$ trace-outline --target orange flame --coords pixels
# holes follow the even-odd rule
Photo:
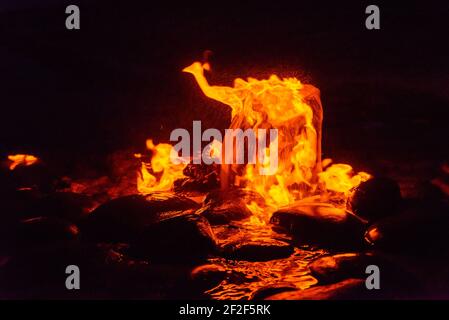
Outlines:
[[[8,155],[8,160],[10,160],[11,164],[9,165],[9,169],[12,170],[19,166],[28,166],[32,165],[38,161],[38,158],[32,155],[22,154],[16,154],[14,155]]]
[[[246,205],[253,214],[250,223],[257,225],[265,225],[274,210],[299,200],[306,201],[334,202],[345,205],[350,194],[360,183],[369,179],[370,175],[364,172],[355,173],[349,164],[331,164],[331,159],[321,160],[321,142],[323,113],[319,89],[309,84],[304,84],[296,78],[280,78],[274,74],[264,81],[250,78],[246,81],[242,79],[235,79],[233,87],[219,86],[210,86],[203,72],[211,70],[209,65],[196,62],[182,71],[191,73],[206,96],[230,106],[232,110],[232,117],[230,129],[254,129],[278,129],[278,135],[275,141],[269,141],[268,146],[264,146],[262,152],[265,156],[254,164],[221,165],[221,178],[222,188],[229,188],[230,184],[258,192],[264,197],[267,206],[263,208],[254,202]],[[153,154],[150,163],[143,162],[138,180],[138,192],[143,193],[171,190],[176,180],[184,177],[183,170],[186,166],[185,161],[175,165],[170,158],[173,147],[169,144],[154,144],[150,138],[147,142],[147,147]],[[278,169],[274,175],[261,175],[259,169],[269,167],[270,155],[274,147],[278,147]],[[212,145],[210,153],[222,158],[223,144],[217,143]],[[136,158],[144,159],[141,154],[135,154]]]
[[[142,161],[141,170],[137,180],[137,186],[138,192],[144,194],[156,191],[168,191],[172,189],[175,181],[185,177],[183,171],[186,166],[186,163],[175,164],[170,160],[172,145],[162,143],[155,145],[152,139],[148,139],[146,143],[147,149],[153,152],[150,164]],[[142,154],[135,154],[135,158],[142,158]]]
[[[265,211],[265,220],[269,218],[272,211],[296,201],[318,195],[328,200],[330,195],[345,200],[349,195],[350,191],[369,178],[369,174],[362,172],[354,174],[351,166],[346,164],[335,164],[329,167],[323,173],[322,166],[329,164],[331,160],[321,161],[321,133],[323,114],[319,90],[311,85],[301,83],[297,78],[287,78],[281,79],[275,75],[270,76],[268,80],[258,80],[253,78],[243,79],[235,79],[233,87],[217,86],[210,86],[204,75],[204,70],[209,70],[209,65],[196,62],[182,70],[192,74],[203,92],[207,97],[221,102],[231,107],[232,111],[231,128],[239,128],[244,130],[250,128],[254,130],[274,128],[278,129],[279,133],[277,144],[278,148],[279,160],[277,174],[270,176],[259,174],[258,168],[269,165],[266,161],[268,157],[256,164],[246,164],[243,176],[239,172],[239,165],[222,166],[222,170],[228,175],[232,175],[231,181],[240,186],[256,191],[263,196],[271,210],[263,210],[255,204],[247,204],[249,208],[260,221],[261,212]],[[271,144],[263,150],[266,155],[270,154]],[[222,183],[230,180],[222,178]]]

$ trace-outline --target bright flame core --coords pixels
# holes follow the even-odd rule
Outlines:
[[[13,155],[9,155],[7,160],[11,161],[9,168],[10,170],[14,170],[16,167],[21,166],[28,166],[32,165],[38,161],[38,158],[32,155],[22,154],[17,154]]]
[[[145,194],[157,191],[168,191],[172,189],[175,181],[185,177],[183,171],[186,166],[185,163],[175,164],[171,161],[170,154],[172,149],[172,145],[162,143],[155,145],[152,139],[148,139],[146,143],[147,149],[152,152],[152,157],[150,163],[142,162],[140,174],[138,177],[137,184],[138,192]],[[135,158],[141,158],[141,154],[136,154]]]

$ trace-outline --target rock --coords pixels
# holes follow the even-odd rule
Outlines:
[[[192,270],[190,275],[195,287],[196,287],[203,291],[212,288],[216,286],[220,283],[227,277],[228,273],[226,269],[218,265],[212,264],[202,265],[197,267]]]
[[[285,258],[290,256],[293,252],[293,246],[283,241],[273,239],[271,240],[248,240],[241,242],[239,241],[226,244],[222,250],[222,255],[228,259],[234,260],[257,261],[266,261]]]
[[[365,224],[358,217],[343,209],[336,208],[327,204],[302,204],[298,203],[275,212],[272,216],[270,221],[274,226],[275,229],[280,229],[289,233],[298,241],[302,244],[322,245],[334,248],[341,248],[362,246],[363,240],[363,236],[365,229]]]
[[[192,262],[203,259],[215,252],[216,246],[216,240],[210,225],[206,219],[196,214],[184,214],[177,216],[168,218],[146,226],[140,236],[131,242],[130,250],[130,254],[137,257],[149,259],[151,261],[181,261]]]
[[[343,253],[330,256],[325,256],[311,262],[308,266],[313,276],[318,279],[321,284],[335,283],[348,278],[352,278],[365,279],[367,275],[365,272],[367,266],[373,264],[378,264],[379,259],[376,259],[372,254],[358,253]]]
[[[401,202],[401,195],[399,186],[396,181],[388,178],[380,177],[374,177],[365,182],[361,183],[359,187],[356,190],[350,201],[350,205],[353,212],[359,216],[372,222],[385,217],[393,215],[398,213],[399,206]]]
[[[55,192],[36,201],[27,208],[24,215],[29,217],[40,216],[47,216],[60,218],[75,222],[79,221],[88,214],[88,210],[93,204],[92,200],[88,197],[84,195],[70,192]]]
[[[49,217],[37,217],[35,218],[27,219],[20,222],[1,231],[0,251],[14,254],[20,252],[42,247],[54,247],[63,246],[78,239],[79,235],[79,230],[77,226],[71,223],[61,219]]]
[[[406,211],[399,215],[380,220],[368,228],[365,235],[365,240],[371,247],[385,251],[390,252],[410,253],[416,256],[431,256],[437,252],[439,256],[449,254],[449,248],[446,246],[449,241],[449,235],[448,231],[449,225],[449,221],[448,208],[439,211],[431,211],[419,209],[418,210]]]
[[[289,291],[276,294],[265,298],[265,300],[349,300],[366,299],[370,296],[366,293],[376,291],[372,290],[368,291],[365,286],[364,280],[358,279],[348,279],[335,284],[313,287],[303,290]]]
[[[258,193],[250,190],[246,190],[241,188],[233,188],[228,190],[222,191],[224,190],[215,190],[209,193],[204,200],[204,204],[223,203],[232,202],[236,202],[236,201],[240,202],[244,204],[249,204],[252,202],[258,203],[257,204],[262,207],[265,206],[265,199]]]
[[[249,218],[252,214],[245,204],[238,200],[236,201],[220,202],[207,205],[200,209],[197,213],[204,217],[213,225],[219,225],[228,224],[233,221],[237,221],[242,220]]]
[[[83,231],[90,239],[100,241],[110,241],[114,242],[127,241],[139,235],[147,226],[158,222],[167,217],[188,213],[188,210],[196,210],[200,206],[195,202],[182,196],[168,193],[154,193],[146,196],[140,195],[134,195],[117,198],[102,205],[89,214],[81,226]]]
[[[249,299],[250,300],[263,300],[271,296],[281,293],[285,292],[296,291],[297,287],[292,284],[286,283],[276,283],[278,284],[274,284],[260,288],[252,293]]]
[[[19,165],[13,170],[7,170],[0,172],[0,179],[3,185],[0,188],[4,190],[6,188],[10,190],[15,190],[25,188],[32,188],[44,192],[50,192],[54,190],[54,184],[56,180],[56,176],[52,169],[39,159],[35,164],[28,166]]]
[[[411,266],[394,256],[389,256],[376,252],[370,252],[368,253],[345,253],[322,257],[312,262],[308,266],[312,275],[317,278],[320,284],[329,284],[338,282],[349,278],[366,279],[368,275],[366,271],[367,266],[374,265],[379,268],[381,275],[381,288],[384,294],[394,297],[418,297],[418,295],[423,293],[423,287],[421,281],[413,274]]]
[[[3,198],[0,204],[1,211],[4,219],[6,219],[10,222],[14,222],[15,223],[24,218],[25,218],[28,211],[33,205],[37,201],[42,198],[41,194],[38,190],[31,188],[23,188],[25,189],[12,190],[8,190],[3,192]]]
[[[219,167],[215,164],[211,165],[199,164],[195,164],[189,163],[183,171],[186,178],[176,180],[174,185],[175,191],[198,191],[203,192],[218,188],[220,186],[218,177],[219,171]]]
[[[241,189],[242,188],[234,188],[226,191],[220,190],[216,190],[209,193],[205,199],[203,208],[198,211],[198,213],[207,218],[212,225],[219,225],[228,224],[233,221],[243,220],[249,218],[253,213],[248,209],[247,204],[254,202],[263,208],[265,205],[265,200],[261,195],[253,191]]]

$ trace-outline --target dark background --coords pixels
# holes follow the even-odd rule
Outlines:
[[[172,129],[180,127],[190,128],[193,120],[202,120],[204,127],[226,128],[230,120],[229,109],[204,97],[190,75],[181,73],[182,68],[203,57],[203,50],[211,50],[213,71],[209,78],[212,84],[230,85],[235,77],[266,77],[273,73],[283,76],[295,76],[320,88],[324,110],[324,157],[331,157],[340,162],[352,162],[357,169],[381,170],[387,161],[391,170],[404,164],[417,164],[409,169],[412,173],[421,162],[432,168],[448,158],[447,121],[449,113],[449,50],[448,37],[449,3],[433,1],[378,3],[381,13],[381,30],[368,31],[365,26],[367,2],[331,1],[257,2],[233,4],[229,2],[189,3],[119,1],[18,1],[3,0],[0,6],[0,147],[2,154],[17,152],[33,153],[43,157],[55,154],[67,162],[94,154],[106,155],[118,149],[142,150],[146,138],[153,137],[158,141],[167,141]],[[65,25],[65,6],[76,3],[81,9],[81,30],[66,30]]]

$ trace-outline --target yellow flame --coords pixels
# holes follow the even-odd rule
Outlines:
[[[8,155],[8,160],[10,160],[11,162],[8,169],[13,170],[18,166],[28,166],[32,165],[38,161],[38,159],[36,156],[24,154],[16,154],[14,155]]]
[[[156,191],[168,191],[173,189],[174,183],[177,180],[185,177],[183,171],[186,166],[186,163],[174,164],[171,160],[170,156],[172,148],[172,145],[162,143],[155,145],[152,139],[148,139],[146,143],[147,149],[153,152],[150,163],[146,163],[142,161],[140,174],[138,175],[137,182],[137,186],[138,192],[144,194]],[[142,155],[136,153],[137,158],[142,158]]]
[[[354,174],[351,166],[346,164],[335,164],[329,167],[323,172],[322,167],[330,164],[330,159],[321,162],[321,132],[323,116],[319,90],[311,85],[305,84],[295,78],[286,78],[282,79],[274,74],[265,80],[250,78],[246,81],[239,78],[234,80],[234,87],[218,86],[210,86],[204,75],[204,70],[209,70],[210,66],[196,62],[182,70],[192,74],[203,92],[207,97],[221,102],[231,107],[232,111],[231,128],[250,129],[256,130],[260,128],[267,129],[274,128],[278,129],[278,169],[276,174],[271,176],[259,175],[259,168],[269,165],[266,157],[255,164],[246,164],[243,176],[238,174],[237,165],[232,165],[230,170],[226,168],[222,169],[229,174],[234,174],[234,180],[236,184],[258,192],[264,197],[269,207],[273,210],[304,198],[310,198],[315,195],[332,193],[339,197],[347,197],[351,191],[362,182],[370,178],[369,174],[362,172]],[[255,214],[254,222],[260,219],[262,210],[256,203],[252,203],[247,206]],[[262,151],[268,156],[272,151],[271,144]]]

